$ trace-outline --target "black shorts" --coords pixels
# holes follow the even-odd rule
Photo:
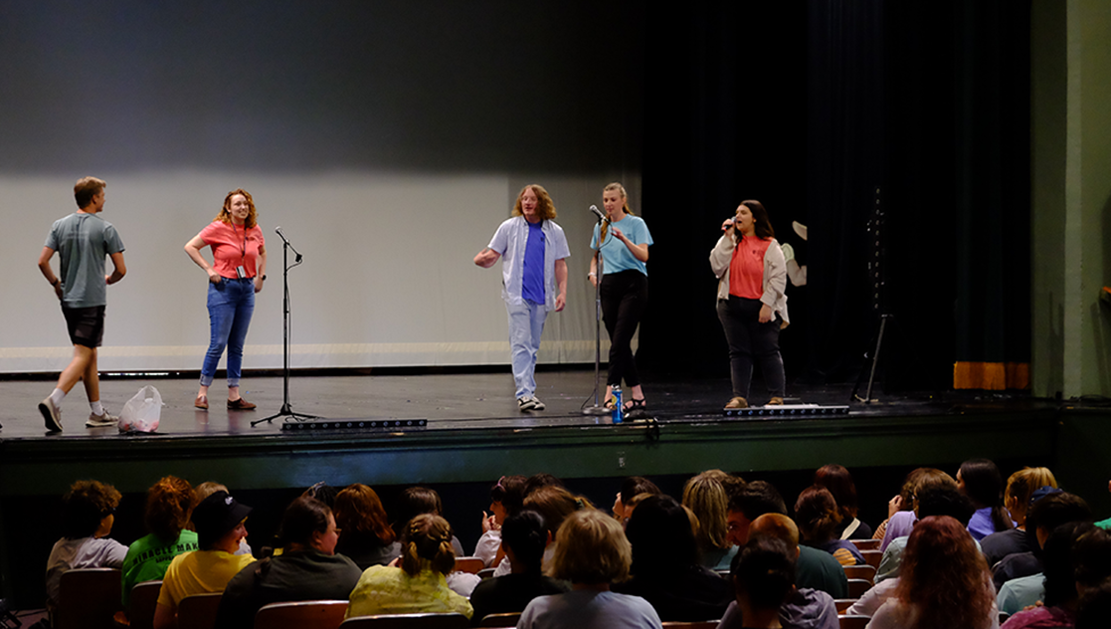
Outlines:
[[[105,315],[105,306],[78,308],[69,308],[63,305],[62,308],[67,324],[68,333],[73,344],[94,348],[101,346],[103,336]]]

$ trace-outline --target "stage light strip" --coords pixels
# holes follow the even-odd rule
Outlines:
[[[845,415],[849,413],[850,406],[844,405],[830,406],[808,405],[772,405],[774,406],[752,407],[741,409],[723,409],[724,417],[747,418],[764,417],[768,418],[777,417],[795,417]]]

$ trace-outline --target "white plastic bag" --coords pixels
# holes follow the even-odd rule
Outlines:
[[[120,414],[119,432],[144,432],[151,433],[156,431],[159,425],[162,402],[160,394],[155,387],[148,385],[141,388],[138,393],[125,404]]]

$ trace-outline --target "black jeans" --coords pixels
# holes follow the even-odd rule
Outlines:
[[[754,361],[758,361],[771,397],[783,397],[785,392],[785,375],[778,343],[781,319],[776,315],[771,322],[759,323],[759,312],[763,304],[759,300],[743,298],[732,295],[727,299],[717,301],[717,312],[723,328],[729,348],[733,396],[748,398]]]
[[[607,385],[619,386],[623,378],[629,387],[638,386],[640,381],[630,344],[647,304],[648,296],[648,281],[645,275],[635,270],[627,270],[603,276],[600,293],[603,318],[611,343],[607,381]]]

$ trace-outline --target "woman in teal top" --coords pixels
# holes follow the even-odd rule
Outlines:
[[[604,322],[611,342],[605,399],[609,407],[613,386],[619,386],[623,378],[631,393],[624,405],[626,411],[643,411],[647,407],[630,342],[646,307],[648,298],[647,268],[648,248],[653,242],[646,223],[629,210],[626,191],[620,183],[611,183],[604,188],[603,201],[607,216],[603,223],[595,227],[590,248],[597,250],[591,261],[590,281],[597,287],[598,255],[602,258],[601,302]]]

